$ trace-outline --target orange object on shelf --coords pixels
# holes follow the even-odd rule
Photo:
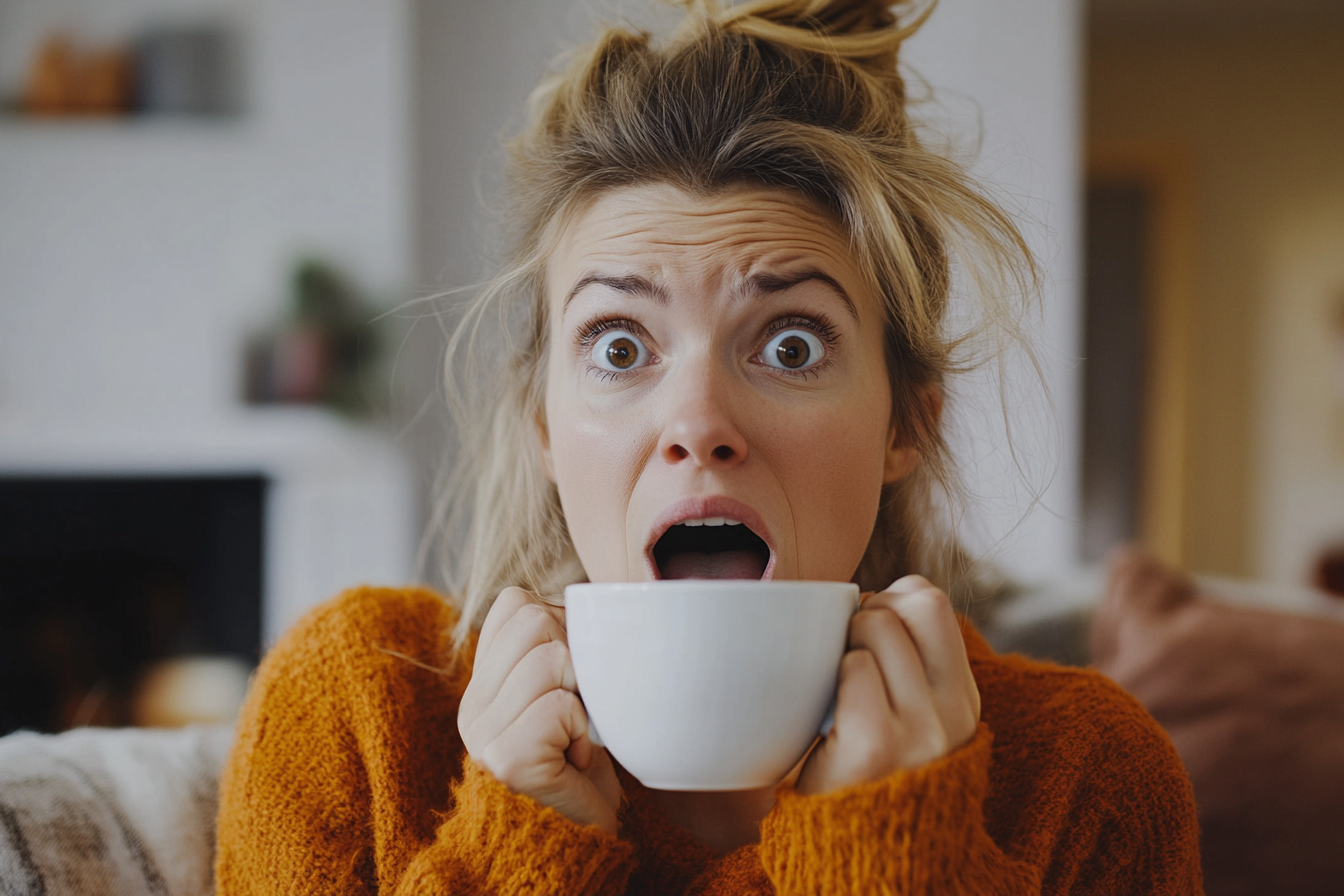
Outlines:
[[[48,38],[34,58],[24,89],[21,106],[26,114],[43,117],[77,115],[120,115],[130,111],[133,81],[131,58],[126,49],[117,47],[81,51],[67,35],[57,32]]]
[[[63,115],[70,105],[71,71],[74,65],[74,50],[71,42],[66,36],[58,34],[48,38],[37,54],[30,68],[22,99],[22,106],[25,112],[32,115]]]

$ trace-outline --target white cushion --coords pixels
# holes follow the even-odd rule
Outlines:
[[[214,892],[212,879],[218,778],[233,736],[230,728],[192,727],[178,730],[84,728],[53,736],[18,731],[0,740],[0,890],[21,894],[152,894],[156,896],[208,896]]]

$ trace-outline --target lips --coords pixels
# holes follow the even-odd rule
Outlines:
[[[772,575],[776,557],[772,539],[759,514],[743,502],[721,496],[685,499],[667,508],[654,524],[645,552],[646,561],[655,579],[696,578],[769,579]]]

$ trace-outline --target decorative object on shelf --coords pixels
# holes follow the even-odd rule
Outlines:
[[[46,40],[33,60],[19,106],[28,115],[48,117],[78,115],[113,116],[126,114],[131,109],[133,69],[130,51],[122,47],[79,48],[67,34],[55,33]]]
[[[202,24],[186,26],[158,26],[146,30],[136,41],[136,75],[135,108],[141,113],[208,116],[228,115],[240,111],[241,99],[237,39],[233,30],[221,24]]]
[[[33,57],[17,106],[23,114],[36,117],[123,116],[131,114],[189,116],[226,116],[242,111],[242,91],[239,41],[236,30],[223,23],[155,25],[146,28],[124,45],[82,46],[66,32],[58,31],[47,37]]]
[[[373,314],[346,278],[325,261],[309,260],[299,263],[293,276],[291,306],[285,322],[253,337],[247,345],[245,364],[245,399],[250,403],[305,403],[326,405],[352,416],[368,415],[374,408],[363,378],[376,359],[380,341]]]

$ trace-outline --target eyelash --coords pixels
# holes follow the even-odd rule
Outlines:
[[[580,329],[580,334],[577,344],[580,356],[586,359],[590,356],[594,345],[603,333],[613,330],[626,330],[644,340],[648,340],[648,335],[640,325],[632,320],[621,318],[596,318],[584,324]],[[610,370],[588,363],[589,372],[606,381],[614,380],[623,374],[618,371]]]
[[[786,370],[770,367],[770,371],[777,375],[802,378],[815,377],[834,363],[834,351],[840,340],[839,332],[825,315],[819,314],[808,316],[792,313],[776,319],[767,327],[763,340],[766,344],[778,333],[791,329],[806,329],[821,341],[825,350],[825,355],[819,364],[800,370]]]
[[[776,334],[789,329],[805,329],[812,333],[822,342],[826,350],[826,355],[818,365],[801,370],[782,370],[770,368],[777,375],[799,377],[816,376],[833,363],[833,350],[840,341],[839,332],[824,314],[806,316],[796,313],[788,313],[772,321],[763,336],[763,342],[768,343]],[[648,334],[637,322],[624,318],[595,318],[580,326],[577,348],[581,356],[587,357],[602,334],[611,330],[626,330],[644,340],[648,340]],[[621,372],[600,368],[590,364],[589,371],[608,381],[621,376]]]

